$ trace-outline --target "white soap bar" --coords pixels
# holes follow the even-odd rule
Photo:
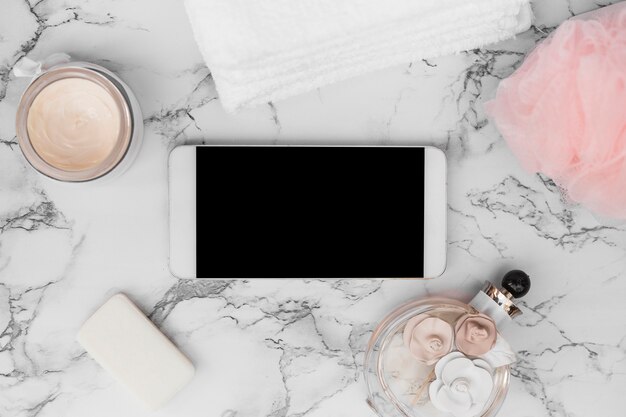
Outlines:
[[[78,333],[78,341],[96,361],[118,381],[137,397],[150,409],[155,409],[166,403],[191,380],[194,374],[194,366],[176,347],[141,311],[125,294],[117,294],[110,299],[93,314],[84,324]]]

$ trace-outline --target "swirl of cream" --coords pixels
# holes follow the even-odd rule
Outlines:
[[[418,361],[431,365],[439,359],[451,351],[453,344],[453,330],[450,324],[439,318],[430,316],[426,314],[420,314],[410,319],[407,323],[404,329],[403,336],[404,343],[411,353]]]
[[[458,350],[469,356],[479,356],[484,354],[491,350],[496,343],[497,333],[496,327],[494,321],[489,317],[483,314],[468,314],[461,317],[456,324],[455,333],[456,346]]]
[[[44,88],[35,98],[28,112],[27,127],[30,141],[37,154],[50,165],[68,171],[80,171],[98,166],[110,155],[119,139],[121,124],[121,113],[111,95],[102,87],[94,82],[78,78],[66,78],[52,83]]]
[[[446,412],[458,417],[475,417],[483,410],[491,394],[494,385],[491,367],[482,359],[470,360],[463,353],[456,351],[445,356],[438,361],[435,367],[435,373],[436,379],[429,385],[429,395],[432,405],[440,411]]]

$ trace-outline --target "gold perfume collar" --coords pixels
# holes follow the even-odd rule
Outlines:
[[[504,289],[499,289],[490,282],[486,281],[483,291],[486,295],[496,303],[512,318],[522,314],[522,311],[515,305],[511,299],[512,297],[511,293]]]

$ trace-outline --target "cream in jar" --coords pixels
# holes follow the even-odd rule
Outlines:
[[[138,151],[142,139],[143,127],[142,119],[138,104],[129,88],[114,74],[102,67],[88,63],[74,62],[56,66],[35,77],[24,93],[18,111],[16,128],[20,147],[29,163],[38,171],[51,178],[67,182],[83,182],[95,180],[113,172],[122,172],[130,163]]]
[[[102,163],[113,152],[120,133],[120,111],[112,97],[104,88],[89,80],[77,78],[68,78],[54,82],[43,89],[35,98],[28,111],[27,122],[28,135],[34,149],[40,157],[50,164],[58,168],[70,171],[78,171],[92,168]]]

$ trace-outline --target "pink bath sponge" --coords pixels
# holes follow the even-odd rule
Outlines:
[[[566,191],[569,198],[604,216],[626,219],[626,1],[599,10],[565,22],[543,42],[536,47],[517,71],[499,85],[496,98],[486,104],[486,110],[525,169],[534,172],[540,172],[551,178]]]

